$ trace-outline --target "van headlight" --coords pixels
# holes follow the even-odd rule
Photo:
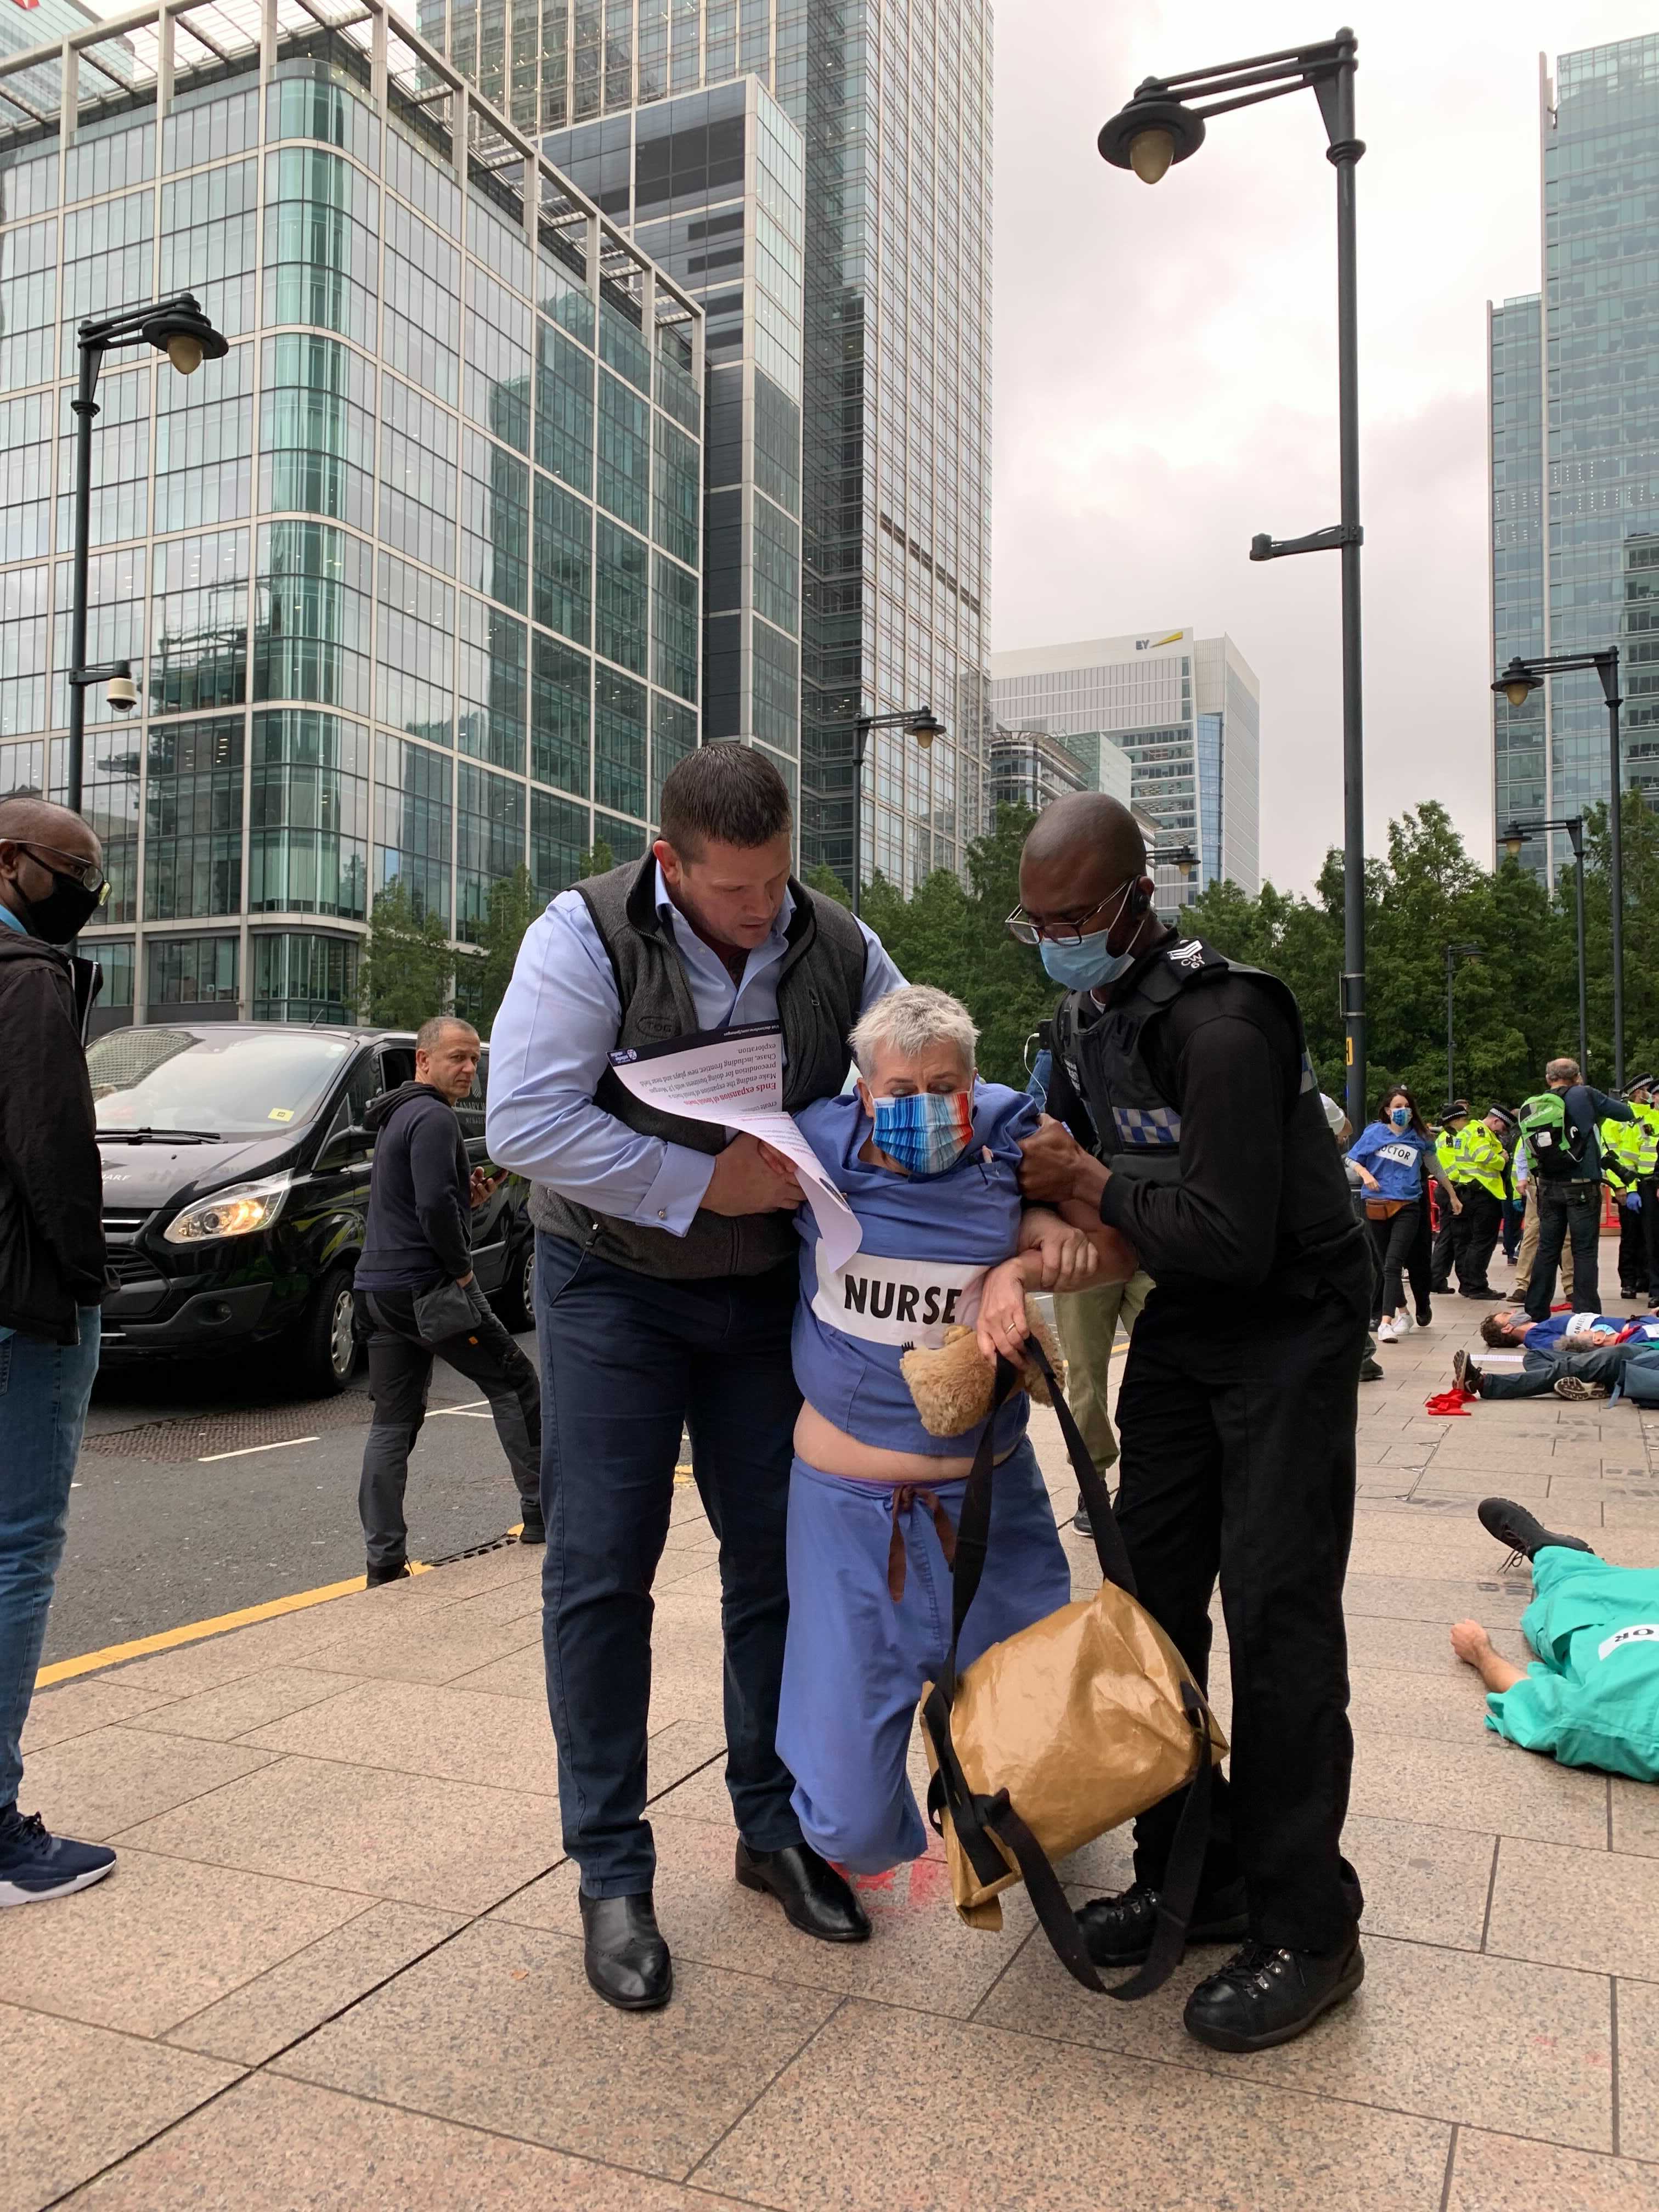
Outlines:
[[[281,1213],[292,1179],[284,1175],[234,1186],[195,1202],[182,1209],[164,1231],[165,1241],[179,1245],[190,1245],[245,1235],[269,1227]]]

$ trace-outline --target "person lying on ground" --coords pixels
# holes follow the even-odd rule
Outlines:
[[[1018,1361],[1027,1334],[1025,1291],[1132,1276],[1137,1259],[1123,1238],[1095,1218],[1092,1237],[1020,1199],[1020,1139],[1036,1131],[1040,1109],[1024,1094],[975,1079],[975,1026],[961,1002],[929,986],[895,990],[866,1012],[852,1032],[858,1089],[802,1109],[797,1125],[860,1221],[862,1246],[839,1268],[830,1265],[811,1209],[799,1209],[801,1294],[792,1338],[795,1376],[805,1400],[797,1425],[787,1527],[790,1609],[775,1743],[796,1784],[792,1802],[810,1844],[852,1874],[872,1875],[923,1855],[929,1838],[906,1777],[907,1755],[918,1698],[951,1647],[955,1531],[983,1419],[948,1437],[928,1432],[900,1368],[907,1349],[942,1346],[954,1323],[972,1323],[982,1353]],[[1025,1432],[1030,1400],[1020,1390],[994,1414],[997,1461],[986,1569],[962,1637],[959,1664],[1070,1601],[1070,1571],[1041,1470]]]
[[[1548,1531],[1519,1504],[1497,1498],[1481,1501],[1478,1515],[1489,1534],[1532,1562],[1534,1597],[1522,1618],[1521,1632],[1537,1658],[1530,1668],[1519,1667],[1498,1654],[1484,1626],[1472,1619],[1456,1623],[1449,1633],[1456,1656],[1478,1672],[1487,1691],[1486,1725],[1524,1748],[1553,1754],[1561,1764],[1593,1767],[1659,1783],[1659,1571],[1620,1568],[1601,1559],[1578,1537]]]
[[[1561,1349],[1584,1339],[1620,1342],[1633,1332],[1654,1329],[1656,1317],[1605,1315],[1591,1312],[1553,1312],[1541,1321],[1534,1321],[1521,1308],[1498,1310],[1483,1318],[1480,1330],[1483,1341],[1492,1349],[1523,1348],[1534,1351]]]
[[[1659,1320],[1589,1315],[1551,1316],[1549,1322],[1528,1325],[1524,1313],[1489,1316],[1481,1334],[1496,1346],[1523,1347],[1523,1364],[1519,1373],[1497,1371],[1481,1365],[1467,1349],[1454,1356],[1453,1372],[1455,1387],[1486,1400],[1522,1399],[1553,1394],[1565,1400],[1605,1399],[1620,1382],[1631,1354],[1659,1341]],[[1554,1322],[1585,1323],[1571,1333],[1552,1328]],[[1507,1319],[1511,1325],[1507,1334],[1487,1328]]]

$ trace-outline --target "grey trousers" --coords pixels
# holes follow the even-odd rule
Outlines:
[[[541,1439],[540,1384],[537,1371],[474,1285],[474,1328],[435,1344],[422,1340],[415,1319],[411,1293],[391,1290],[359,1293],[359,1304],[370,1327],[368,1357],[374,1413],[363,1456],[358,1507],[370,1568],[395,1565],[406,1557],[407,1532],[404,1508],[409,1457],[425,1417],[427,1395],[434,1358],[440,1356],[484,1392],[525,1510],[538,1510]]]

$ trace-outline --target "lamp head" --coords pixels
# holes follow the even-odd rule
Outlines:
[[[1205,124],[1202,117],[1158,89],[1155,80],[1148,80],[1127,106],[1102,126],[1097,141],[1101,157],[1113,166],[1130,169],[1146,184],[1157,184],[1173,164],[1187,159],[1204,143]]]
[[[221,359],[228,350],[228,340],[214,327],[192,295],[185,295],[170,305],[159,309],[143,324],[143,335],[157,350],[166,354],[176,372],[186,376],[193,374],[204,359]]]
[[[1525,842],[1525,832],[1519,822],[1512,822],[1508,827],[1500,841],[1506,857],[1512,860],[1519,861]]]
[[[930,706],[924,706],[908,720],[906,726],[921,750],[926,750],[945,732],[945,726],[934,714]]]
[[[1515,656],[1507,665],[1502,675],[1494,681],[1491,688],[1504,696],[1512,708],[1524,706],[1530,694],[1542,686],[1543,678],[1530,669],[1519,656]]]

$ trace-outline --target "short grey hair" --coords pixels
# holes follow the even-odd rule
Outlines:
[[[1547,1065],[1545,1071],[1546,1082],[1549,1084],[1560,1083],[1574,1084],[1582,1079],[1581,1071],[1577,1061],[1570,1056],[1562,1056],[1553,1060]]]
[[[966,1073],[973,1074],[978,1030],[966,1006],[951,994],[933,986],[917,985],[903,987],[884,996],[860,1018],[848,1040],[860,1074],[869,1080],[878,1055],[884,1048],[910,1060],[933,1045],[946,1042],[957,1049]]]
[[[416,1033],[416,1049],[429,1054],[441,1048],[447,1032],[452,1029],[462,1030],[477,1042],[477,1032],[465,1018],[452,1014],[441,1014],[430,1017],[422,1024]]]

